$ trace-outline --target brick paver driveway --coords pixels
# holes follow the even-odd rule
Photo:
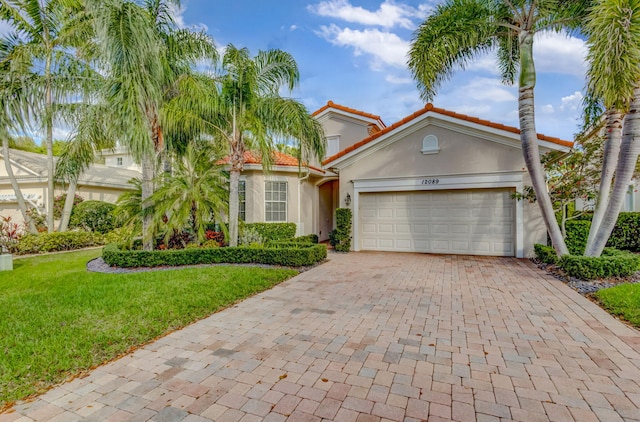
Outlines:
[[[526,260],[413,254],[353,253],[346,255],[330,254],[330,262],[162,339],[91,373],[88,377],[59,386],[33,402],[16,405],[13,413],[0,415],[0,421],[27,420],[111,420],[202,421],[315,420],[366,421],[389,420],[446,420],[591,421],[640,420],[640,335],[558,281],[541,272]]]

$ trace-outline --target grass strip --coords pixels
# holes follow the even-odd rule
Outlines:
[[[640,284],[623,284],[598,291],[594,295],[608,312],[625,320],[635,327],[640,328]]]

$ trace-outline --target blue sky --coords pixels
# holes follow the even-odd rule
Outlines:
[[[389,125],[424,106],[405,64],[405,58],[413,32],[439,1],[393,0],[290,0],[268,1],[236,0],[183,0],[181,9],[174,12],[179,25],[205,29],[221,48],[230,42],[238,47],[248,47],[253,54],[261,49],[280,48],[293,54],[301,70],[301,85],[292,95],[313,111],[330,101],[378,115]],[[586,46],[581,39],[558,34],[545,34],[536,40],[534,52],[538,71],[538,83],[536,94],[538,132],[571,140],[578,129],[584,79]],[[480,58],[465,70],[458,71],[452,80],[443,85],[433,103],[437,106],[517,127],[517,88],[502,86],[495,70],[493,55]]]

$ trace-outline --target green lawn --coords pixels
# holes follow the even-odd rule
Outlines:
[[[210,314],[241,299],[269,288],[298,273],[293,270],[225,266],[124,274],[100,274],[86,272],[85,262],[100,255],[100,249],[14,260],[14,272],[0,272],[0,409],[7,403],[44,390],[49,386],[100,363],[111,359],[135,346]]]
[[[632,324],[634,326],[640,328],[640,284],[623,284],[618,286],[598,291],[595,296],[606,310],[612,314],[618,316]]]

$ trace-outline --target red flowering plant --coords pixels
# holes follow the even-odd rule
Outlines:
[[[570,152],[552,151],[540,158],[544,167],[547,187],[562,233],[566,238],[566,221],[577,219],[587,213],[592,212],[593,201],[596,200],[601,173],[603,150],[603,139],[599,137],[595,137],[588,139],[578,139]],[[511,196],[519,200],[537,201],[532,186],[525,186],[523,192],[516,192]],[[579,199],[585,204],[582,210],[575,210],[575,202]]]
[[[10,216],[5,217],[0,215],[0,220],[1,224],[0,229],[0,253],[4,254],[13,252],[24,232],[23,227],[16,223],[11,221],[12,220]]]

